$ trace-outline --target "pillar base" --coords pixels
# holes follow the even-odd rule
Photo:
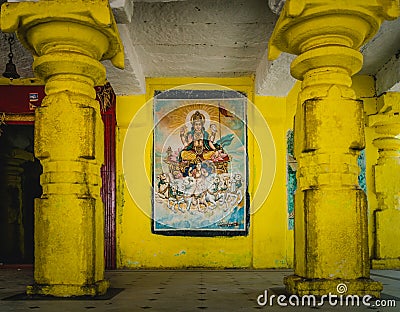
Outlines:
[[[396,258],[392,259],[373,259],[371,262],[371,268],[375,270],[384,269],[400,269],[400,258]]]
[[[107,291],[110,285],[109,280],[102,280],[90,285],[64,285],[60,284],[52,285],[38,285],[38,284],[27,287],[27,295],[39,295],[59,297],[94,296],[104,295]]]
[[[313,295],[318,296],[327,295],[330,293],[334,295],[355,295],[360,296],[369,295],[379,299],[381,290],[382,291],[383,287],[381,283],[367,278],[353,279],[308,279],[295,275],[284,277],[284,282],[287,292],[301,296],[308,295]],[[338,284],[345,284],[347,287],[347,291],[343,292],[338,292]]]

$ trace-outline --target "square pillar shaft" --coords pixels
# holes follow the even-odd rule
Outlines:
[[[374,213],[374,236],[372,260],[372,267],[376,269],[400,269],[400,227],[400,186],[398,182],[400,175],[400,92],[388,92],[377,99],[378,108],[376,114],[368,116],[368,125],[374,128],[376,133],[376,138],[372,141],[378,150],[379,157],[374,168],[374,189],[378,202],[378,206]]]
[[[351,76],[362,68],[362,55],[357,50],[374,35],[383,19],[395,19],[398,15],[398,2],[394,1],[383,5],[377,0],[356,0],[338,4],[335,0],[324,1],[314,0],[287,0],[269,42],[269,59],[277,58],[282,51],[298,55],[291,65],[291,75],[302,82],[295,119],[295,156],[298,162],[298,187],[295,197],[295,274],[286,278],[284,282],[288,291],[300,295],[326,295],[330,294],[367,295],[379,297],[383,285],[369,279],[368,238],[367,223],[367,205],[365,193],[358,186],[358,169],[357,160],[359,153],[365,146],[364,131],[363,103],[357,100],[352,86]]]

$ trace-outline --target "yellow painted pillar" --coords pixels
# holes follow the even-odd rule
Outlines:
[[[356,99],[355,93],[351,86],[351,77],[362,68],[362,56],[358,49],[375,34],[384,18],[391,19],[398,16],[398,1],[360,0],[345,1],[335,0],[288,0],[277,23],[269,44],[269,55],[271,59],[276,58],[282,50],[299,56],[291,63],[291,76],[303,81],[301,91],[298,97],[298,106],[295,118],[295,153],[298,163],[298,187],[295,198],[295,273],[284,280],[287,290],[292,293],[302,295],[342,294],[342,289],[347,289],[346,294],[361,295],[367,294],[379,297],[382,285],[369,279],[369,268],[366,195],[358,186],[358,172],[357,157],[365,145],[364,132],[363,103]],[[346,285],[338,289],[337,285],[342,283]]]
[[[16,31],[20,40],[34,55],[33,69],[36,75],[46,82],[46,96],[41,107],[36,110],[35,121],[35,156],[40,159],[43,169],[41,180],[44,195],[35,201],[35,246],[34,285],[28,288],[28,293],[58,296],[96,295],[105,293],[109,284],[104,278],[104,225],[103,206],[100,196],[101,179],[100,168],[103,162],[103,124],[101,119],[99,103],[95,99],[94,85],[103,83],[105,79],[105,69],[99,60],[111,59],[116,66],[123,68],[123,52],[115,22],[107,0],[87,1],[80,0],[70,1],[48,1],[13,3],[3,4],[1,20],[2,30],[7,32]]]
[[[379,269],[400,269],[400,230],[399,226],[400,222],[400,186],[399,182],[400,172],[400,93],[389,92],[383,95],[378,98],[377,113],[373,115],[368,116],[368,125],[374,128],[377,135],[373,142],[378,149],[379,156],[377,163],[374,167],[375,191],[378,202],[378,207],[374,214],[374,221],[375,223],[372,262],[372,267]]]

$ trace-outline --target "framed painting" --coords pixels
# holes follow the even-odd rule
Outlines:
[[[247,235],[249,226],[248,166],[247,151],[247,129],[246,124],[247,96],[232,90],[169,90],[162,92],[155,92],[153,110],[154,123],[153,140],[153,190],[152,213],[152,230],[154,234],[200,236],[228,236]]]

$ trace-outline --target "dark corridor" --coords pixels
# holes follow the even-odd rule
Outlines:
[[[40,182],[40,176],[42,169],[39,161],[34,156],[33,148],[34,134],[34,125],[8,125],[2,126],[0,137],[0,245],[0,263],[7,264],[32,264],[34,255],[33,231],[34,227],[34,198],[40,197],[42,193]]]

